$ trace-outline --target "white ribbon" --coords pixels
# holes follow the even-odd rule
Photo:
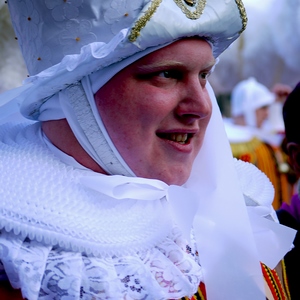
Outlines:
[[[265,216],[270,215],[270,209],[266,207],[247,207],[247,211],[248,213],[253,234],[258,253],[259,260],[265,264],[271,269],[275,268],[278,263],[284,256],[287,252],[291,250],[293,241],[296,233],[297,232],[293,229],[285,226],[265,218]]]
[[[99,192],[115,199],[129,199],[147,201],[158,201],[165,197],[169,203],[173,217],[176,223],[182,231],[185,239],[190,243],[190,234],[194,218],[198,208],[199,198],[196,193],[183,187],[172,185],[170,186],[160,180],[140,178],[138,177],[128,177],[117,175],[104,175],[99,174],[92,176],[86,176],[81,178],[81,182],[87,187],[91,189]]]

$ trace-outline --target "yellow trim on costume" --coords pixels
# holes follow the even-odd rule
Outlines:
[[[246,161],[256,165],[257,163],[257,159],[256,150],[262,143],[261,141],[256,138],[253,138],[253,139],[247,142],[235,143],[230,143],[231,149],[234,157],[235,157],[244,161]]]
[[[278,300],[290,300],[290,297],[286,292],[282,283],[281,282],[279,277],[275,269],[271,270],[273,269],[268,268],[265,264],[261,263],[261,266],[265,281],[266,285],[267,285],[266,288],[268,288],[270,293],[268,296],[268,300],[273,300],[271,299]],[[267,292],[268,293],[268,289]]]
[[[282,271],[283,283],[285,291],[286,291],[288,298],[288,299],[292,299],[291,298],[288,282],[287,277],[286,268],[284,260],[281,261]]]
[[[147,23],[155,12],[159,6],[161,4],[162,0],[153,0],[150,6],[143,16],[137,20],[135,24],[131,30],[131,32],[128,38],[130,42],[132,42],[136,41],[136,40],[140,34],[140,31],[145,27]]]
[[[246,28],[248,20],[245,8],[243,2],[240,0],[236,0],[236,3],[239,9],[241,18],[242,20],[242,28],[239,33],[240,35]]]

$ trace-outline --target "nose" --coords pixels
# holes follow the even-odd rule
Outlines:
[[[191,80],[187,83],[184,84],[181,90],[180,96],[180,100],[177,107],[176,111],[176,115],[179,120],[188,124],[190,124],[197,120],[210,117],[212,110],[212,105],[211,100],[205,85],[200,84],[198,76],[196,80]]]

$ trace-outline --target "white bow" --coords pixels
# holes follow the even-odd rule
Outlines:
[[[123,199],[130,199],[146,201],[157,201],[165,197],[170,205],[172,214],[175,221],[182,231],[185,238],[190,242],[190,234],[194,218],[198,210],[199,196],[194,192],[189,189],[180,186],[170,185],[170,186],[160,180],[140,178],[138,177],[128,177],[117,175],[109,175],[111,176],[97,174],[96,176],[87,176],[81,178],[81,182],[87,187],[113,198],[122,200]]]
[[[199,200],[199,195],[189,189],[179,186],[169,185],[159,180],[134,177],[128,177],[117,175],[110,176],[97,174],[80,178],[81,182],[87,187],[106,195],[115,199],[131,199],[145,201],[158,201],[165,197],[170,205],[174,220],[182,231],[185,238],[190,242],[190,234],[194,221],[197,222],[197,218],[208,219],[204,216],[201,216],[201,212],[198,212]],[[287,251],[291,249],[293,239],[295,234],[294,230],[273,221],[267,220],[264,216],[270,213],[270,209],[264,206],[250,207],[247,207],[247,209],[253,234],[256,244],[260,261],[272,268],[274,268]],[[198,218],[195,217],[197,213]]]

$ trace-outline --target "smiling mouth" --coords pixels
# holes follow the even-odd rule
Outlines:
[[[157,133],[157,136],[163,139],[164,139],[179,143],[180,144],[188,144],[191,139],[193,135],[194,134],[188,133]]]

